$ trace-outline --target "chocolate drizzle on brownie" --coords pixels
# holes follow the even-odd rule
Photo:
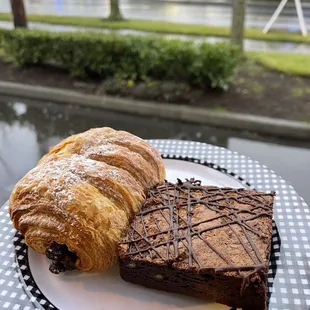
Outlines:
[[[67,271],[68,271],[76,269],[75,265],[77,258],[76,254],[70,251],[66,245],[59,244],[55,242],[53,242],[46,250],[46,254],[47,258],[51,259],[52,261],[50,264],[49,269],[52,273],[57,274]]]
[[[261,255],[251,235],[255,235],[261,239],[268,239],[268,236],[262,233],[253,225],[249,222],[265,217],[272,219],[272,200],[269,206],[266,197],[273,197],[276,192],[265,193],[246,190],[242,188],[237,189],[229,188],[221,188],[210,186],[200,186],[202,181],[191,179],[183,182],[179,179],[177,184],[166,182],[151,189],[147,201],[160,201],[159,204],[146,204],[144,209],[136,215],[143,227],[143,233],[137,229],[135,220],[131,225],[128,236],[121,244],[128,244],[127,256],[133,256],[138,255],[142,257],[147,255],[152,258],[157,257],[169,265],[181,259],[184,260],[184,253],[179,253],[179,243],[183,244],[186,249],[186,258],[189,269],[195,269],[199,274],[209,273],[213,274],[229,272],[236,272],[243,280],[240,294],[242,294],[254,274],[259,275],[262,281],[266,282],[266,272],[269,263]],[[225,227],[229,229],[251,260],[253,264],[239,265],[234,265],[228,256],[202,235],[208,232],[213,232]],[[198,258],[192,245],[193,237],[198,238],[224,262],[222,266],[205,266]],[[211,211],[215,216],[192,223],[191,218],[193,209],[198,206],[203,206]],[[148,232],[144,218],[147,214],[152,216],[158,232]],[[168,224],[168,229],[162,229],[153,215],[159,212]],[[161,238],[160,242],[153,242],[153,240],[163,235],[171,237]],[[179,209],[186,210],[185,215],[180,216]],[[158,251],[159,247],[166,247],[166,251]],[[199,190],[202,195],[192,195]],[[169,216],[164,214],[168,210]],[[205,227],[199,230],[199,226]],[[242,209],[244,205],[248,206]]]

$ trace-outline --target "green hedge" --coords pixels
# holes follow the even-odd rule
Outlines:
[[[33,30],[0,30],[5,53],[9,55],[21,66],[28,64],[35,64],[56,63],[67,68],[73,76],[81,77],[96,76],[102,78],[112,76],[124,79],[143,80],[172,80],[185,82],[191,85],[203,88],[210,86],[214,88],[226,88],[238,62],[238,51],[234,46],[222,43],[218,44],[209,44],[205,43],[197,44],[187,41],[162,39],[154,36],[127,36],[112,34],[82,32],[78,33],[56,33]]]

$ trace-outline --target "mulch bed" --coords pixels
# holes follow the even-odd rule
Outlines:
[[[84,93],[100,95],[106,94],[131,98],[149,100],[160,102],[169,102],[173,104],[186,104],[194,106],[201,106],[218,111],[229,111],[243,113],[310,122],[310,78],[305,78],[285,75],[265,68],[253,62],[246,62],[240,66],[228,91],[223,92],[208,90],[204,91],[190,88],[187,85],[173,82],[162,82],[136,83],[129,81],[108,80],[104,81],[95,80],[81,80],[70,77],[65,70],[51,66],[18,68],[14,64],[0,61],[0,80],[53,87],[80,91]]]

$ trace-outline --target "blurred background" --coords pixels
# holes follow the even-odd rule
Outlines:
[[[129,19],[159,20],[164,21],[170,21],[183,23],[217,25],[218,26],[230,26],[233,0],[120,0],[120,7],[124,15]],[[110,10],[110,0],[24,0],[28,14],[49,14],[79,16],[108,17]],[[246,15],[246,27],[257,27],[264,28],[280,1],[274,0],[252,0],[247,2]],[[288,31],[299,31],[299,26],[294,1],[289,1],[283,11],[281,15],[275,23],[275,27],[279,29],[284,29]],[[303,1],[304,16],[308,25],[310,20],[310,2]],[[11,8],[9,0],[1,0],[1,12],[10,12]]]

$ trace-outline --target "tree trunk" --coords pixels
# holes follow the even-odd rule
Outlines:
[[[110,4],[111,10],[110,15],[108,19],[112,21],[117,21],[122,20],[124,19],[120,11],[119,2],[119,0],[110,0]]]
[[[231,37],[231,42],[239,47],[242,52],[243,50],[244,26],[245,18],[246,4],[246,0],[232,0],[232,10],[233,8],[232,16]]]
[[[13,17],[14,23],[15,28],[27,28],[27,21],[24,3],[23,0],[10,0],[12,13]]]

